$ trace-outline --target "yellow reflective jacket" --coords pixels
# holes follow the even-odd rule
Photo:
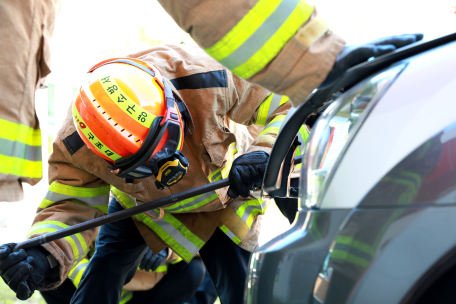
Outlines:
[[[179,183],[163,190],[157,190],[153,177],[137,180],[132,184],[112,174],[105,161],[87,148],[80,139],[75,129],[70,108],[67,116],[53,143],[53,151],[49,159],[49,190],[42,202],[27,237],[32,237],[57,230],[102,216],[107,210],[110,190],[125,209],[227,177],[233,160],[237,157],[236,138],[225,122],[229,120],[241,125],[258,125],[263,129],[245,152],[263,151],[269,153],[290,105],[287,97],[273,94],[257,85],[253,85],[233,74],[198,47],[185,45],[160,45],[131,56],[151,63],[159,69],[164,77],[170,80],[175,96],[184,100],[192,117],[195,128],[193,133],[185,136],[183,152],[190,164],[187,173]],[[211,236],[217,226],[244,250],[253,251],[258,241],[261,219],[270,201],[263,200],[256,191],[248,199],[240,198],[232,200],[226,196],[227,188],[188,199],[165,207],[164,217],[156,221],[158,209],[134,216],[135,223],[143,238],[155,254],[168,246],[188,263]],[[52,288],[58,286],[67,276],[69,271],[85,257],[95,231],[91,230],[43,245],[57,260],[60,265],[60,282],[44,282],[40,288]],[[299,136],[308,138],[303,127]]]

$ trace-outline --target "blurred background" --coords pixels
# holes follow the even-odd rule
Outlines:
[[[82,78],[87,70],[96,63],[108,58],[126,55],[162,43],[180,43],[195,44],[191,37],[180,29],[156,1],[132,0],[127,1],[113,0],[100,0],[94,1],[84,0],[74,1],[64,0],[51,43],[52,55],[52,72],[46,80],[46,87],[36,92],[36,106],[42,130],[42,145],[44,158],[52,152],[52,142],[55,134],[59,128]],[[349,44],[362,43],[381,37],[395,34],[420,32],[425,34],[425,41],[456,31],[456,0],[425,1],[421,0],[385,0],[381,1],[349,0],[342,1],[330,0],[312,0],[320,13],[336,32],[340,34]],[[0,203],[0,244],[21,241],[24,237],[32,222],[36,209],[47,190],[48,184],[46,178],[33,188],[25,184],[25,200],[17,203]],[[288,229],[290,225],[274,204],[270,204],[262,225],[261,245]],[[25,302],[18,301],[4,284],[0,284],[0,304],[27,303],[43,303],[37,292],[32,299]],[[46,166],[43,175],[47,176]]]

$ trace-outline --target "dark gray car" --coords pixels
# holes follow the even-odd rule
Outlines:
[[[456,303],[456,247],[456,34],[421,43],[379,58],[350,70],[334,87],[310,96],[307,103],[319,104],[344,87],[344,93],[331,103],[315,123],[305,149],[299,185],[299,211],[291,229],[256,250],[250,262],[244,303],[389,303]],[[304,105],[288,117],[279,135],[270,159],[284,159],[292,140],[288,133],[302,123]],[[280,160],[269,164],[264,191],[272,196],[293,196],[293,182],[277,181]]]

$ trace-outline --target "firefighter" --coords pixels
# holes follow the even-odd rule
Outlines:
[[[303,103],[311,92],[322,84],[327,87],[331,84],[349,68],[365,61],[370,58],[379,56],[422,39],[423,34],[411,34],[388,37],[360,45],[352,45],[344,46],[345,42],[331,30],[326,22],[318,13],[315,7],[304,0],[255,0],[251,1],[237,0],[232,1],[218,0],[200,0],[189,2],[185,0],[159,0],[161,5],[183,30],[190,34],[193,39],[210,55],[232,71],[235,75],[264,87],[278,94],[289,96],[294,107]]]
[[[130,281],[147,247],[156,254],[168,247],[188,263],[199,252],[224,304],[242,302],[248,259],[258,240],[262,214],[266,211],[269,201],[260,197],[260,188],[268,156],[278,131],[291,105],[287,97],[273,94],[257,85],[253,85],[234,75],[197,46],[177,45],[161,45],[128,57],[106,60],[91,68],[70,109],[62,127],[57,134],[49,160],[50,189],[42,201],[27,237],[34,237],[124,209],[225,178],[230,177],[233,186],[198,196],[121,221],[101,226],[97,240],[97,249],[84,273],[72,303],[119,303],[122,287]],[[88,241],[93,239],[94,231],[90,230],[34,248],[12,253],[13,243],[0,246],[0,275],[20,299],[28,299],[35,289],[44,290],[56,288],[67,278],[69,273],[87,254]],[[244,125],[256,124],[264,129],[243,155],[237,155],[236,138],[226,124],[225,118]],[[115,197],[108,206],[109,190]]]
[[[24,199],[22,187],[23,182],[33,185],[39,182],[42,176],[41,141],[41,134],[37,117],[35,111],[35,91],[43,85],[45,78],[50,72],[50,52],[49,41],[52,35],[55,23],[61,4],[61,0],[29,1],[18,1],[9,0],[0,2],[0,40],[2,44],[0,51],[0,88],[1,94],[0,103],[0,158],[0,227],[6,225],[6,221],[9,211],[8,203]]]
[[[153,303],[183,303],[189,299],[194,295],[203,279],[205,271],[202,261],[198,258],[193,259],[189,264],[184,262],[174,254],[166,249],[155,255],[148,249],[141,262],[133,278],[123,289],[121,295],[119,304],[148,304],[153,298]],[[40,291],[47,304],[66,304],[70,303],[73,296],[80,283],[82,276],[90,260],[90,256],[95,252],[91,250],[86,258],[73,267],[69,273],[68,278],[57,289],[46,291]]]

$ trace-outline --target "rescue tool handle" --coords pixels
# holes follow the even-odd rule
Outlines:
[[[121,211],[110,214],[91,220],[54,232],[46,234],[30,239],[18,244],[14,249],[14,251],[18,251],[21,249],[25,249],[53,241],[91,229],[98,227],[102,225],[124,219],[144,212],[171,204],[189,198],[222,188],[230,185],[230,180],[227,178],[219,181],[188,190],[169,196]]]

